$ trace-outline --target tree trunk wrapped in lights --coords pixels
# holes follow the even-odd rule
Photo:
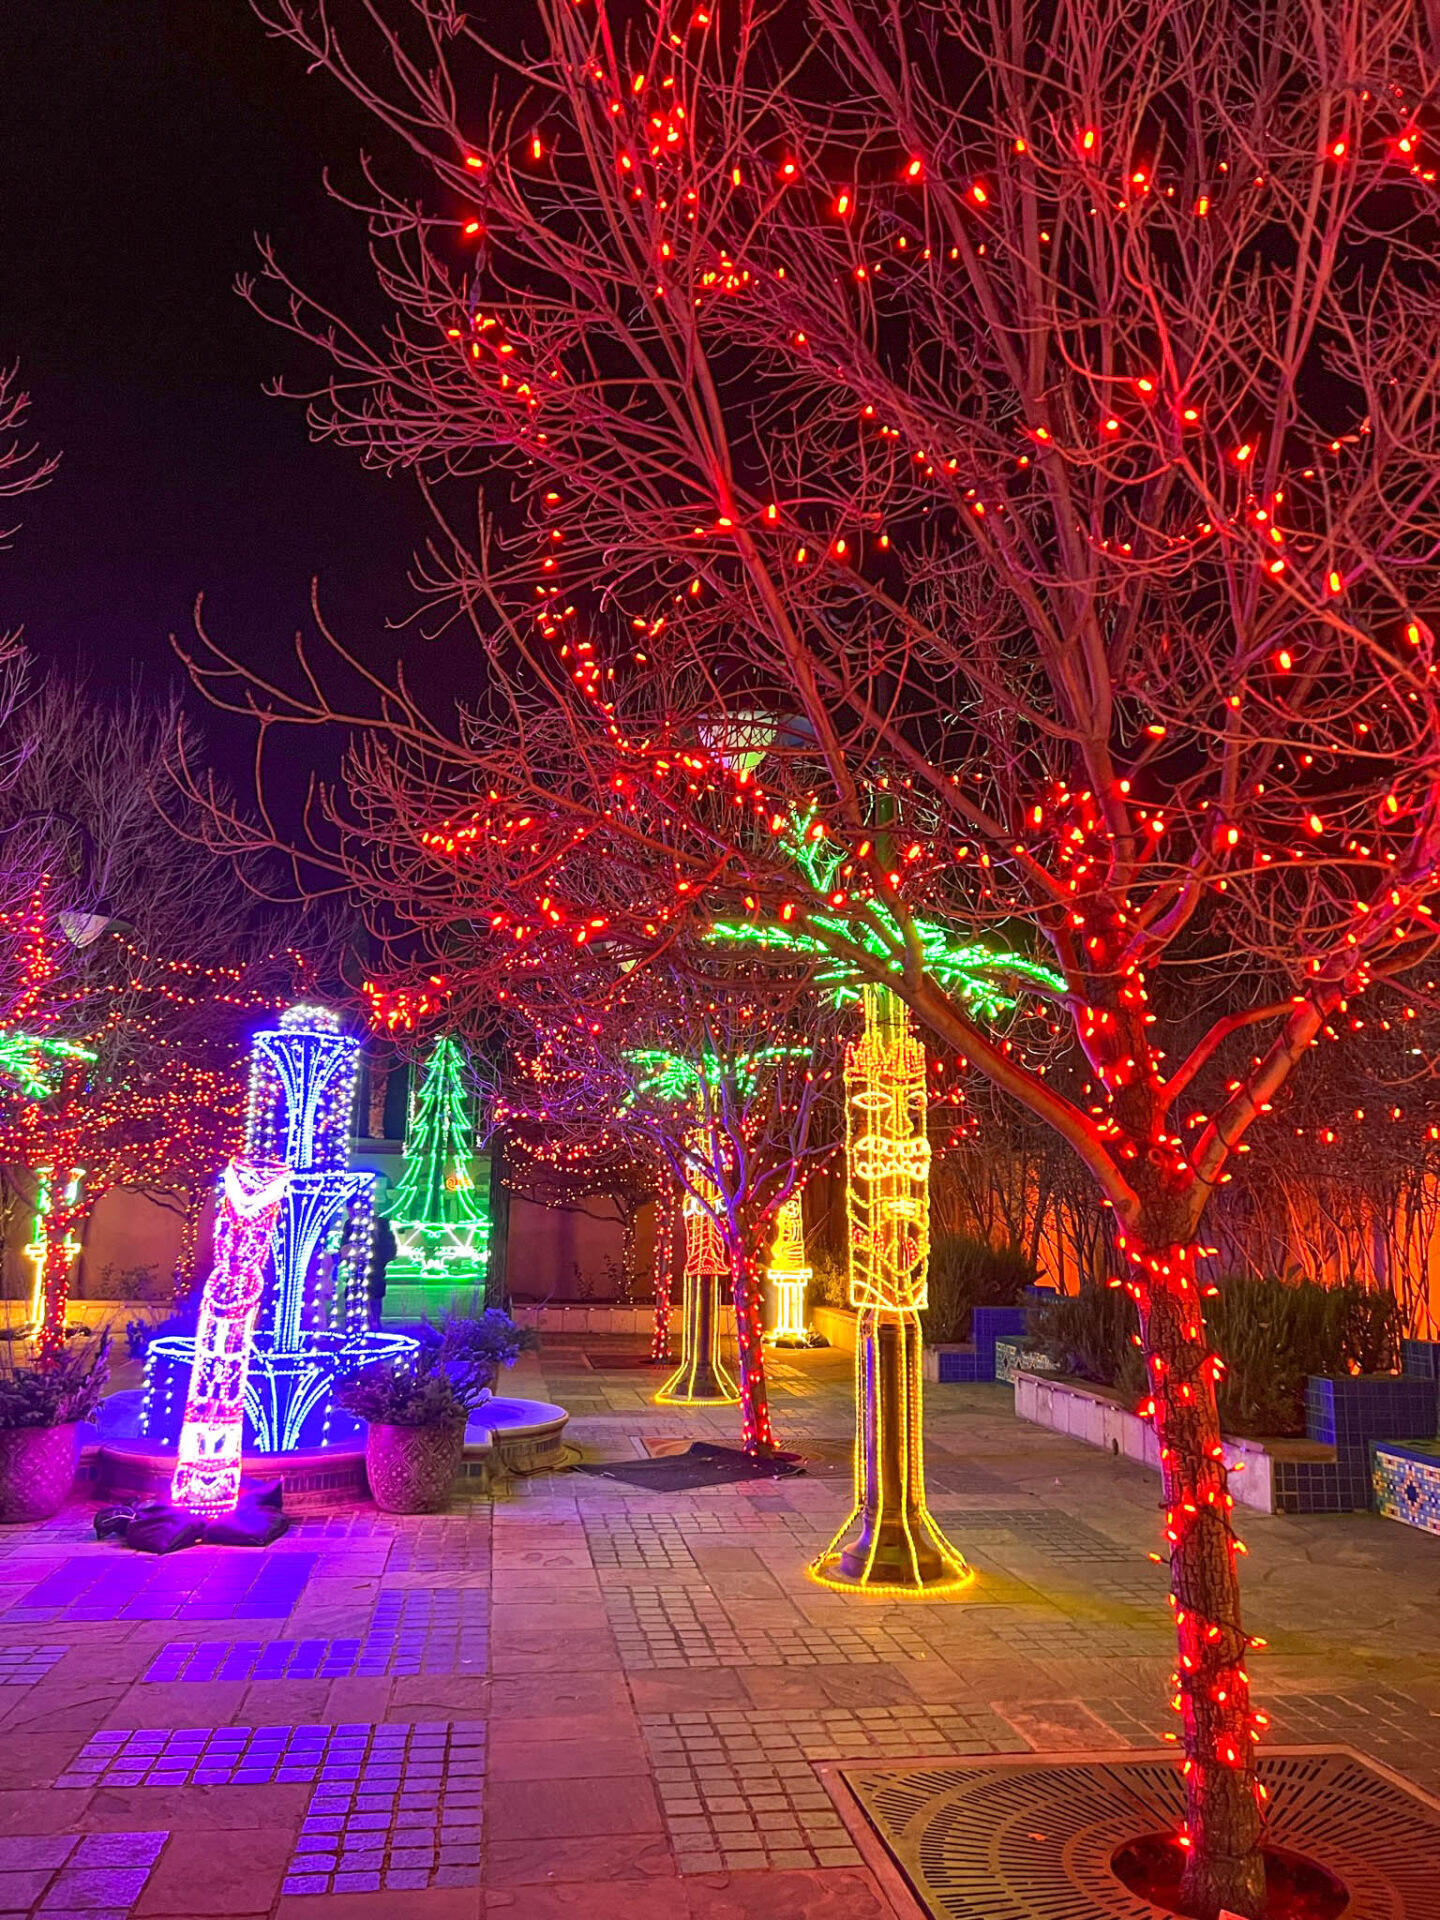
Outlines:
[[[854,1506],[831,1545],[810,1568],[815,1579],[832,1586],[924,1597],[966,1583],[970,1570],[927,1513],[924,1487],[921,1310],[927,1303],[929,1145],[926,1133],[926,1050],[910,1029],[905,1007],[888,988],[871,984],[863,988],[864,1027],[846,1054],[850,1297],[858,1312],[856,1359],[856,1424]]]
[[[770,1418],[763,1348],[761,1274],[755,1255],[755,1237],[738,1222],[730,1237],[731,1302],[733,1307],[740,1378],[739,1391],[742,1413],[742,1445],[746,1452],[758,1457],[773,1456],[778,1450]]]
[[[1121,1235],[1118,1241],[1128,1269],[1121,1282],[1137,1304],[1150,1393],[1144,1412],[1153,1421],[1159,1445],[1178,1662],[1173,1678],[1172,1704],[1181,1717],[1188,1805],[1184,1839],[1191,1855],[1186,1874],[1198,1908],[1222,1898],[1195,1880],[1247,1895],[1254,1912],[1263,1911],[1264,1877],[1259,1847],[1264,1791],[1256,1776],[1254,1748],[1267,1717],[1252,1710],[1246,1660],[1252,1642],[1242,1626],[1233,1509],[1215,1396],[1224,1368],[1207,1341],[1195,1246],[1156,1244]]]
[[[328,856],[387,913],[406,914],[441,955],[481,901],[499,941],[538,971],[602,930],[640,971],[686,924],[742,919],[762,938],[803,934],[900,994],[931,1039],[1066,1142],[1143,1262],[1143,1329],[1171,1475],[1177,1614],[1202,1620],[1205,1655],[1239,1637],[1229,1554],[1215,1552],[1213,1424],[1176,1262],[1254,1129],[1283,1130],[1282,1091],[1315,1042],[1413,1017],[1434,973],[1440,880],[1440,327],[1435,270],[1432,24],[1412,0],[1330,0],[1330,4],[1091,0],[1082,8],[812,0],[777,42],[771,16],[714,14],[537,0],[534,50],[505,67],[467,20],[444,42],[421,0],[374,0],[389,54],[350,47],[339,7],[269,5],[273,25],[406,145],[397,184],[370,197],[388,324],[336,328],[333,297],[307,298],[267,253],[275,313],[337,362],[322,428],[390,469],[475,474],[482,501],[462,497],[426,590],[498,616],[478,623],[495,713],[440,726],[398,681],[358,721],[354,692],[255,690],[266,728],[344,717],[356,742]],[[1181,1689],[1191,1844],[1186,1913],[1264,1912],[1251,1769],[1228,1758],[1209,1708]],[[926,947],[927,919],[1050,958],[1062,982],[1011,979],[1021,1007],[1002,1036]],[[829,886],[796,876],[783,823],[803,809],[837,856]],[[716,752],[759,713],[784,715],[772,751]],[[483,531],[520,496],[532,538],[499,547]],[[445,791],[462,797],[417,862],[415,828]],[[883,851],[873,831],[872,788],[889,783],[898,803]],[[232,703],[236,662],[220,649],[198,669]],[[429,196],[410,186],[414,154],[428,155]],[[628,628],[594,617],[623,598]]]
[[[694,1174],[695,1190],[686,1192],[683,1204],[685,1241],[680,1360],[675,1371],[654,1396],[660,1404],[707,1405],[734,1404],[741,1396],[726,1368],[721,1350],[722,1320],[720,1288],[730,1266],[715,1214],[721,1203],[718,1191],[699,1174]]]
[[[70,1275],[81,1245],[74,1235],[83,1211],[82,1196],[86,1170],[73,1166],[57,1194],[53,1167],[37,1168],[35,1235],[26,1252],[35,1263],[36,1275],[31,1318],[37,1332],[37,1356],[42,1367],[53,1363],[64,1346]]]
[[[672,1297],[677,1255],[684,1237],[681,1201],[666,1185],[657,1196],[655,1203],[654,1302],[650,1358],[659,1363],[670,1358],[670,1327],[672,1312]]]
[[[802,1200],[798,1191],[788,1196],[777,1212],[774,1236],[766,1276],[774,1296],[774,1321],[766,1337],[770,1344],[780,1347],[808,1347],[811,1343],[807,1324],[806,1291],[813,1271],[806,1261]]]

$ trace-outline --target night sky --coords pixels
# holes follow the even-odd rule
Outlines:
[[[278,373],[301,385],[318,374],[319,360],[262,321],[232,290],[236,275],[255,265],[254,234],[270,233],[290,267],[350,313],[374,312],[360,223],[327,200],[320,174],[326,165],[351,184],[357,152],[375,138],[354,107],[285,45],[269,40],[243,0],[8,0],[0,9],[0,64],[7,100],[0,136],[0,360],[20,360],[35,439],[64,458],[50,487],[17,503],[25,524],[0,563],[0,628],[18,625],[41,660],[83,664],[103,687],[178,678],[168,634],[188,628],[194,596],[203,589],[214,634],[256,664],[277,663],[306,612],[312,574],[338,632],[369,658],[395,652],[384,623],[410,611],[406,569],[425,522],[412,485],[365,471],[349,452],[310,444],[302,408],[262,391]],[[225,758],[240,746],[224,726],[211,735]]]

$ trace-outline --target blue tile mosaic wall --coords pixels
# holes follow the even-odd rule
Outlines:
[[[1299,1509],[1308,1511],[1361,1510],[1370,1506],[1372,1494],[1371,1442],[1378,1440],[1432,1437],[1436,1428],[1436,1382],[1423,1376],[1312,1376],[1307,1380],[1306,1401],[1307,1429],[1310,1439],[1335,1446],[1335,1504],[1331,1506],[1328,1491],[1322,1505]]]
[[[1046,1351],[1029,1349],[1024,1336],[1013,1338],[998,1338],[995,1343],[995,1380],[1000,1383],[1013,1383],[1018,1371],[1052,1373],[1057,1370]]]
[[[1401,1344],[1402,1350],[1402,1370],[1404,1374],[1440,1380],[1440,1343],[1415,1339],[1404,1339]]]
[[[1310,1438],[1343,1448],[1368,1443],[1370,1439],[1428,1437],[1435,1432],[1435,1390],[1433,1380],[1410,1376],[1361,1375],[1357,1376],[1309,1376],[1306,1393],[1307,1432]]]
[[[974,1308],[972,1320],[972,1340],[971,1345],[940,1350],[937,1354],[937,1372],[940,1383],[971,1383],[995,1380],[995,1344],[998,1337],[1024,1335],[1028,1316],[1026,1307],[981,1307]]]
[[[1440,1535],[1440,1447],[1431,1449],[1381,1442],[1374,1445],[1372,1477],[1375,1505],[1380,1515]]]
[[[973,1383],[985,1377],[979,1370],[979,1361],[974,1349],[969,1347],[954,1347],[938,1350],[936,1354],[937,1376],[940,1383],[949,1384]]]

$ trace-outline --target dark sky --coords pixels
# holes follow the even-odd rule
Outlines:
[[[41,659],[84,663],[104,686],[177,677],[167,635],[188,626],[194,595],[203,589],[214,633],[256,663],[276,662],[305,615],[312,574],[338,631],[362,653],[389,652],[384,621],[408,612],[407,560],[425,525],[412,485],[367,472],[343,449],[310,445],[302,409],[261,390],[279,372],[300,383],[318,369],[300,347],[267,325],[233,293],[234,276],[255,263],[254,234],[268,232],[298,276],[355,312],[372,300],[359,223],[325,198],[323,166],[353,182],[357,150],[374,140],[355,109],[286,46],[268,39],[243,0],[5,0],[0,7],[0,65],[7,105],[0,119],[0,360],[20,360],[35,438],[64,457],[51,486],[19,503],[25,524],[0,563],[0,628],[18,624]],[[238,744],[224,727],[212,736],[226,758]]]

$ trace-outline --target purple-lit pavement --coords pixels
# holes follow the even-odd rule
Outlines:
[[[928,1405],[931,1505],[978,1575],[959,1598],[920,1604],[857,1600],[810,1584],[803,1570],[845,1515],[850,1461],[849,1362],[825,1351],[774,1357],[776,1428],[811,1464],[804,1477],[668,1495],[576,1473],[538,1475],[434,1517],[395,1518],[366,1507],[303,1518],[270,1550],[196,1549],[157,1561],[93,1539],[86,1502],[43,1526],[0,1531],[0,1920],[199,1920],[870,1920],[917,1912],[850,1808],[835,1771],[849,1761],[1155,1747],[1170,1724],[1163,1702],[1169,1654],[1162,1574],[1153,1563],[1158,1489],[1141,1469],[1015,1421],[1004,1387],[932,1387]],[[1439,1540],[1368,1516],[1246,1517],[1251,1625],[1272,1643],[1256,1677],[1278,1743],[1352,1746],[1432,1792],[1440,1791]],[[572,1409],[571,1434],[591,1459],[639,1457],[735,1436],[736,1411],[656,1409],[649,1372],[605,1368],[622,1343],[598,1340],[525,1359],[514,1388]]]

